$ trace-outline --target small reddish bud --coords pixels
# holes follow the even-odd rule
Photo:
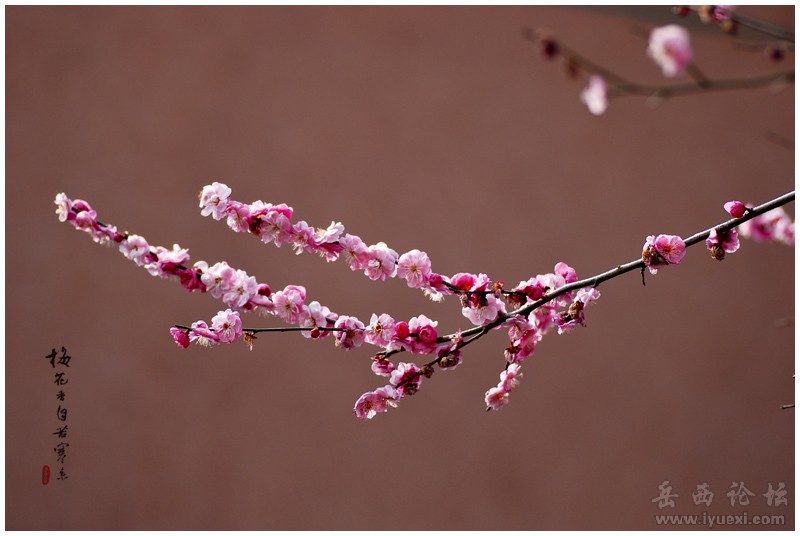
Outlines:
[[[682,5],[684,6],[674,6],[673,8],[673,12],[677,15],[681,17],[685,17],[686,16],[691,12],[691,8],[688,6]]]
[[[748,209],[745,204],[739,201],[730,201],[724,204],[724,208],[729,214],[735,218],[739,218],[745,215]]]
[[[785,52],[781,47],[774,46],[767,48],[767,54],[770,59],[777,62],[783,60],[785,56]]]
[[[269,297],[271,294],[271,289],[269,285],[265,283],[263,283],[258,285],[258,293],[259,295]]]
[[[396,323],[394,329],[394,337],[398,339],[405,339],[409,336],[410,332],[409,327],[407,323],[403,321]]]
[[[559,52],[557,42],[551,38],[547,37],[540,40],[540,52],[543,58],[547,60],[552,60],[557,56]]]
[[[320,337],[321,333],[320,329],[318,327],[314,327],[311,331],[310,333],[310,337],[314,339],[316,339]]]

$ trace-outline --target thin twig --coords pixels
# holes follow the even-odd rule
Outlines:
[[[763,75],[721,79],[708,78],[693,64],[688,67],[689,74],[694,78],[694,82],[663,85],[642,84],[634,82],[592,61],[560,42],[556,42],[551,38],[545,38],[532,29],[527,29],[523,33],[524,37],[540,46],[545,40],[552,44],[552,56],[562,55],[572,65],[590,74],[594,73],[603,77],[609,86],[609,97],[626,96],[658,97],[663,99],[671,97],[685,96],[716,91],[751,89],[794,83],[794,70],[787,70]]]

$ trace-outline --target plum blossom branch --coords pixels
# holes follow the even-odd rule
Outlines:
[[[409,270],[405,277],[412,288],[428,287],[441,294],[458,294],[463,314],[475,327],[440,336],[436,331],[437,323],[420,314],[406,322],[394,320],[389,314],[373,315],[368,325],[351,316],[338,315],[317,302],[306,303],[306,292],[303,286],[291,285],[273,293],[269,286],[223,262],[210,266],[202,260],[189,267],[189,252],[176,244],[172,250],[150,246],[142,236],[118,232],[114,226],[98,222],[95,211],[84,200],[72,200],[62,193],[56,197],[58,219],[90,234],[96,242],[119,247],[120,252],[155,276],[179,281],[188,291],[210,293],[230,307],[216,314],[210,324],[199,320],[190,326],[176,325],[169,329],[176,343],[185,348],[193,341],[203,345],[230,344],[243,337],[252,350],[256,333],[297,331],[310,338],[321,338],[332,334],[337,347],[348,350],[366,343],[382,348],[372,359],[372,372],[389,378],[389,384],[361,395],[353,409],[359,418],[368,419],[397,405],[400,399],[417,393],[424,378],[431,378],[436,367],[451,371],[461,363],[463,349],[495,329],[507,327],[510,345],[505,349],[506,366],[500,375],[500,382],[484,394],[488,409],[500,409],[509,402],[509,393],[519,385],[522,361],[532,354],[544,335],[556,328],[560,335],[585,324],[585,308],[600,297],[597,287],[605,281],[637,269],[655,274],[661,267],[680,264],[687,248],[704,240],[716,260],[740,247],[736,230],[759,241],[775,239],[794,244],[794,225],[780,207],[794,200],[794,191],[754,208],[733,200],[724,207],[734,218],[684,239],[673,235],[648,236],[641,258],[580,281],[574,269],[560,261],[551,273],[536,276],[508,290],[484,274],[459,273],[447,278],[425,269]],[[270,211],[262,201],[246,207],[226,200],[230,190],[219,182],[205,189],[201,201],[204,213],[218,211],[234,218],[248,229],[258,229]],[[292,210],[284,204],[274,211],[286,219],[266,233],[278,229],[284,234],[280,240],[297,242],[297,236],[302,235],[302,249],[322,251],[329,260],[341,253],[342,224],[332,224],[333,232],[320,231],[311,239],[304,221],[293,225],[285,215]],[[278,316],[292,326],[269,328],[243,328],[239,311],[258,311]],[[436,356],[421,366],[406,362],[393,363],[389,358],[401,352]],[[390,265],[381,263],[381,273],[397,272]],[[428,257],[415,249],[417,260]],[[394,263],[399,266],[402,256],[394,256]]]
[[[794,70],[781,71],[767,74],[719,79],[707,77],[693,62],[688,30],[676,25],[669,25],[653,29],[650,34],[647,53],[657,63],[665,77],[672,78],[686,71],[692,78],[692,82],[669,84],[645,84],[634,82],[589,59],[544,31],[525,28],[522,33],[526,39],[537,45],[545,59],[563,58],[568,74],[573,78],[582,71],[590,75],[589,84],[580,97],[594,115],[599,115],[605,112],[608,97],[637,96],[660,99],[685,96],[717,91],[752,89],[767,87],[781,87],[794,82]]]
[[[587,287],[598,287],[601,283],[635,270],[641,270],[645,268],[645,260],[641,258],[623,264],[591,277],[572,282],[549,292],[540,299],[510,312],[509,316],[520,315],[525,316],[540,307],[564,294]],[[722,233],[785,205],[795,200],[795,192],[792,191],[749,210],[739,218],[734,218],[692,235],[683,240],[685,247],[689,247],[708,239],[712,232]],[[491,328],[496,327],[503,323],[502,318],[484,327],[468,329],[460,333],[463,337],[477,334],[481,336],[486,333],[485,328]]]
[[[717,24],[725,31],[729,33],[735,33],[738,26],[746,27],[763,35],[779,40],[793,43],[795,38],[794,31],[735,11],[735,6],[718,6],[712,5],[690,6],[681,5],[673,8],[674,13],[683,17],[694,11],[705,24],[713,23]]]

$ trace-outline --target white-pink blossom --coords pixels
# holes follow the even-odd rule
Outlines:
[[[260,222],[257,227],[257,231],[261,241],[268,245],[272,241],[278,247],[287,242],[291,242],[293,235],[293,227],[290,220],[291,214],[291,208],[283,204],[275,206],[270,206],[260,218]]]
[[[138,266],[143,266],[149,262],[148,255],[150,251],[149,246],[145,239],[138,235],[129,235],[126,239],[120,242],[119,247],[120,252],[127,258],[134,261]]]
[[[297,324],[302,311],[306,295],[305,287],[294,285],[288,285],[283,290],[275,292],[272,296],[272,301],[275,307],[275,313],[287,322],[291,324]]]
[[[303,306],[302,310],[298,318],[298,326],[307,328],[322,327],[327,327],[328,323],[328,318],[331,313],[328,307],[322,305],[316,300],[308,304]],[[327,336],[330,332],[322,330],[317,338],[321,338]],[[302,335],[307,338],[311,338],[311,331],[302,331]]]
[[[395,320],[389,315],[384,313],[379,316],[375,314],[372,314],[370,322],[365,331],[365,338],[367,343],[377,346],[386,347],[391,343],[394,333]]]
[[[390,384],[396,388],[401,397],[407,395],[412,395],[416,393],[420,386],[422,381],[421,370],[417,365],[410,363],[400,362],[390,374]]]
[[[213,184],[205,186],[201,192],[200,199],[201,215],[206,216],[210,215],[216,220],[220,220],[225,217],[227,205],[227,201],[232,191],[227,185],[215,181]]]
[[[65,193],[58,193],[55,199],[55,203],[57,206],[56,213],[58,216],[60,222],[65,222],[69,219],[74,218],[74,216],[71,210],[72,208],[72,201],[67,197]]]
[[[509,392],[499,387],[494,387],[485,392],[485,401],[487,408],[495,411],[500,409],[507,405],[510,401]]]
[[[361,346],[365,338],[364,330],[365,331],[363,323],[354,317],[343,315],[336,320],[334,327],[343,331],[334,332],[334,337],[336,340],[336,346],[347,350]]]
[[[212,319],[212,327],[217,336],[219,342],[228,343],[232,343],[242,336],[242,323],[238,312],[227,309],[227,310],[218,312]]]
[[[776,208],[739,225],[739,231],[742,236],[752,239],[758,242],[764,242],[774,240],[779,240],[789,245],[794,245],[794,224],[791,219],[781,206]]]
[[[315,235],[315,241],[319,244],[338,242],[344,231],[344,227],[342,223],[338,222],[333,222],[325,229],[317,229]]]
[[[650,34],[647,52],[660,68],[665,77],[674,77],[683,72],[692,60],[693,54],[690,42],[690,33],[684,28],[677,25],[668,25],[653,29]]]
[[[428,279],[431,274],[431,261],[426,253],[415,249],[401,255],[398,261],[397,270],[397,276],[406,279],[408,286],[412,288],[420,288],[425,287],[428,283]]]
[[[250,228],[251,209],[248,205],[234,201],[229,201],[228,206],[226,211],[227,215],[227,220],[226,222],[229,228],[236,232],[247,232]]]
[[[148,257],[148,263],[143,266],[153,275],[164,279],[173,274],[178,266],[185,265],[189,260],[188,250],[179,246],[178,244],[174,244],[171,251],[161,246],[156,247],[154,253],[157,259],[154,261]]]
[[[201,280],[206,286],[207,290],[211,293],[214,298],[221,298],[223,294],[227,292],[234,282],[236,275],[236,270],[231,267],[224,261],[215,264],[204,271],[201,276]]]
[[[498,410],[507,405],[510,399],[509,395],[519,384],[519,380],[522,376],[520,369],[520,365],[516,363],[508,364],[506,369],[500,375],[500,381],[497,386],[488,390],[485,394],[484,399],[488,409]]]
[[[354,412],[359,419],[364,420],[372,419],[378,413],[387,412],[389,407],[396,407],[396,402],[399,398],[397,391],[393,386],[388,385],[370,392],[364,393],[357,401],[354,408]]]
[[[258,290],[258,284],[255,277],[249,276],[244,270],[236,270],[233,276],[229,281],[222,296],[222,301],[227,305],[232,307],[241,308],[257,294]]]
[[[591,75],[587,85],[580,95],[581,102],[585,104],[592,115],[602,115],[608,109],[608,90],[606,81],[602,76],[596,75]]]
[[[195,342],[202,346],[211,346],[219,343],[219,336],[215,331],[211,331],[205,321],[197,321],[192,324],[189,336],[190,341]]]
[[[397,271],[397,264],[398,256],[397,252],[388,247],[384,242],[379,243],[369,246],[367,250],[367,260],[364,272],[371,280],[385,280],[394,276]]]
[[[365,269],[369,259],[368,254],[368,249],[365,243],[356,235],[346,234],[339,239],[339,245],[343,247],[343,253],[351,270],[356,271]]]

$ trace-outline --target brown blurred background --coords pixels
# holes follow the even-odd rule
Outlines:
[[[772,134],[794,140],[794,90],[737,91],[673,100],[654,110],[641,98],[614,100],[605,116],[592,117],[577,98],[586,80],[568,81],[557,62],[545,62],[521,35],[523,26],[543,27],[600,63],[641,82],[661,82],[639,31],[670,22],[690,27],[698,66],[714,78],[791,69],[793,54],[782,65],[736,47],[736,40],[691,18],[677,19],[668,8],[419,7],[101,8],[8,7],[6,11],[6,284],[6,529],[656,529],[655,513],[781,514],[794,529],[794,412],[778,409],[793,400],[794,329],[775,324],[794,315],[794,256],[791,247],[749,242],[722,263],[714,263],[702,246],[692,248],[681,266],[665,269],[643,287],[636,272],[601,285],[602,299],[588,310],[588,328],[546,338],[524,366],[524,380],[503,412],[485,413],[483,395],[503,369],[504,334],[494,333],[470,347],[459,370],[438,373],[400,407],[365,424],[351,414],[357,396],[385,383],[369,371],[370,349],[343,352],[295,334],[261,335],[252,353],[245,345],[179,350],[167,332],[172,324],[212,318],[222,303],[150,276],[125,258],[57,220],[52,199],[59,191],[91,202],[100,219],[146,237],[152,244],[188,246],[194,260],[225,260],[277,288],[296,282],[333,310],[367,319],[375,311],[406,319],[424,312],[447,333],[467,324],[453,298],[436,305],[398,280],[375,283],[339,264],[266,246],[198,213],[197,192],[212,180],[226,181],[239,201],[285,202],[313,226],[337,220],[368,243],[384,241],[397,251],[424,249],[440,274],[478,270],[512,284],[566,261],[585,277],[638,257],[646,234],[690,234],[724,220],[723,202],[738,199],[759,203],[793,189],[794,151],[768,140]],[[64,465],[69,480],[56,481],[56,388],[46,354],[64,345],[72,356],[65,389],[70,443]],[[793,28],[794,7],[740,8],[740,12]],[[739,481],[755,494],[749,507],[731,506],[725,494]],[[665,479],[678,495],[675,508],[659,510],[652,500]],[[769,507],[762,494],[783,481],[789,506]],[[717,494],[711,507],[695,506],[690,495],[704,482]],[[246,326],[282,325],[279,320],[246,316]],[[40,482],[45,463],[55,470],[47,487]]]

